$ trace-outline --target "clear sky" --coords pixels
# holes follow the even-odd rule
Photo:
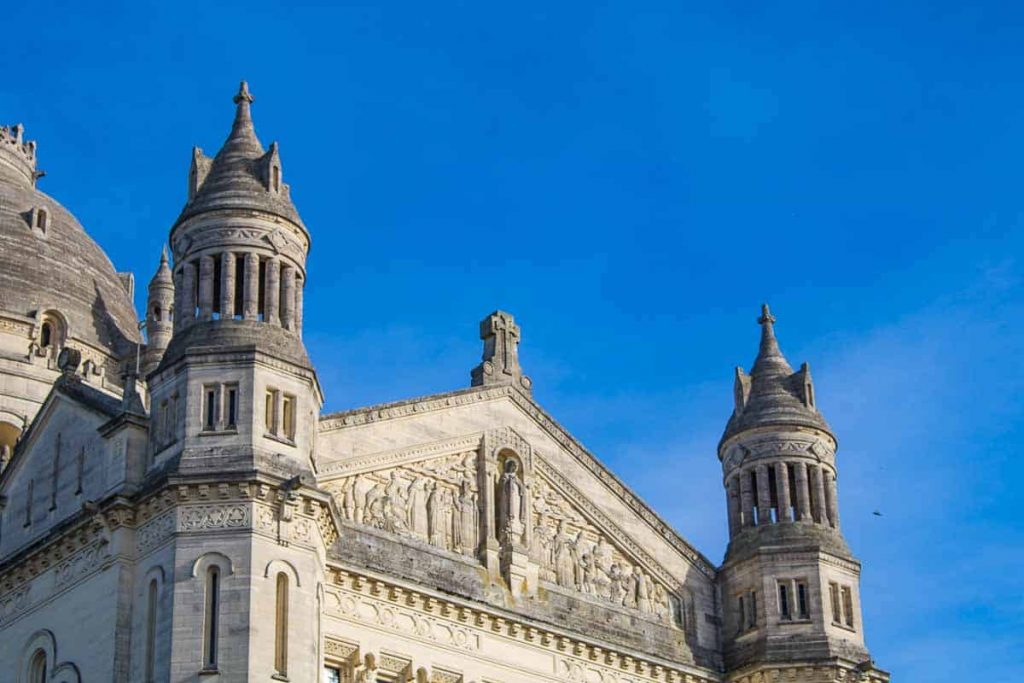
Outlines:
[[[280,141],[286,182],[313,237],[306,298],[305,337],[333,410],[464,387],[480,355],[477,321],[497,307],[515,313],[523,328],[522,359],[539,401],[716,563],[724,553],[726,520],[716,443],[732,408],[732,368],[756,355],[758,305],[767,299],[778,317],[777,332],[791,363],[811,362],[820,407],[840,437],[840,501],[844,533],[862,562],[867,641],[878,663],[902,681],[1004,681],[1019,676],[1024,643],[1024,420],[1024,231],[1024,6],[1010,2],[532,2],[196,3],[194,2],[14,2],[4,6],[0,120],[25,123],[48,175],[39,185],[73,211],[121,269],[134,271],[142,292],[184,198],[192,144],[214,154],[229,130],[239,78],[250,80],[257,130],[263,142]]]

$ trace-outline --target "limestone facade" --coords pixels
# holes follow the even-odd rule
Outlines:
[[[731,545],[721,567],[700,554],[536,402],[518,356],[522,331],[511,314],[496,310],[479,324],[483,353],[466,389],[324,415],[322,391],[301,339],[309,233],[291,199],[278,146],[262,147],[251,120],[252,95],[244,82],[236,95],[232,131],[215,157],[193,150],[186,205],[169,230],[170,256],[164,255],[148,287],[145,349],[132,343],[133,322],[115,318],[126,337],[103,347],[108,370],[98,382],[84,368],[95,340],[65,335],[40,379],[47,390],[22,390],[13,399],[35,406],[20,422],[0,483],[0,682],[235,681],[508,683],[569,680],[584,683],[698,683],[786,681],[889,681],[871,661],[863,637],[857,562],[840,534],[835,437],[815,406],[809,369],[793,372],[778,349],[770,311],[763,312],[761,349],[750,374],[737,370],[734,410],[719,448]],[[33,164],[19,147],[0,183],[34,187]]]

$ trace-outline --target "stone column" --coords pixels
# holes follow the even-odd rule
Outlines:
[[[206,322],[212,318],[213,308],[214,280],[214,259],[210,256],[200,256],[199,281],[199,319]]]
[[[811,517],[808,482],[807,465],[803,462],[798,462],[794,464],[795,470],[796,496],[798,520],[802,522],[809,522],[813,521]]]
[[[259,265],[259,256],[254,253],[246,253],[244,259],[243,306],[243,318],[246,320],[258,320]]]
[[[756,465],[757,502],[758,508],[758,526],[771,524],[771,498],[769,484],[768,466],[764,464]]]
[[[236,264],[235,255],[230,252],[224,252],[221,256],[221,290],[220,313],[221,319],[233,319],[235,314],[235,294],[236,284],[235,280],[236,270]]]
[[[775,464],[776,472],[776,479],[777,495],[779,510],[779,521],[793,521],[791,507],[791,501],[787,465],[783,461]]]
[[[822,467],[815,465],[809,467],[810,480],[813,492],[812,511],[814,520],[817,522],[827,524],[827,518],[825,508],[825,501],[824,484],[822,474]]]
[[[301,338],[302,332],[303,310],[303,293],[305,280],[301,277],[297,277],[295,285],[294,306],[294,332]]]
[[[173,276],[174,287],[173,312],[173,332],[180,331],[184,308],[183,302],[183,294],[184,290],[182,282],[183,278],[183,268],[176,270]]]
[[[269,259],[266,264],[266,269],[264,317],[264,321],[276,325],[280,324],[279,315],[280,279],[280,262],[276,259]]]
[[[281,326],[289,330],[294,329],[295,289],[295,280],[296,270],[292,266],[286,265],[281,268],[281,293],[280,310]]]
[[[826,507],[828,515],[829,522],[834,528],[839,528],[839,520],[837,490],[836,475],[826,469],[824,470]]]
[[[194,261],[184,263],[182,267],[182,292],[181,307],[178,311],[182,329],[195,320],[196,297],[196,266]]]
[[[739,483],[737,477],[733,476],[728,480],[726,488],[728,511],[728,521],[730,538],[736,534],[741,528],[740,494],[739,487]]]
[[[738,475],[740,479],[741,506],[743,517],[742,526],[754,526],[754,497],[751,484],[750,471],[743,471]]]

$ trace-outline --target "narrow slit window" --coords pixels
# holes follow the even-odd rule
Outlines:
[[[46,683],[48,679],[48,671],[46,655],[43,650],[37,650],[33,656],[29,668],[29,683]]]
[[[245,277],[245,263],[246,259],[244,254],[236,255],[235,261],[234,300],[234,319],[242,319],[244,316],[244,299]]]
[[[213,265],[213,276],[212,286],[213,290],[212,309],[212,319],[219,319],[221,315],[221,300],[222,278],[222,260],[221,255],[217,254],[212,257]]]
[[[145,652],[145,683],[153,683],[155,679],[155,660],[158,588],[157,579],[151,579],[149,586],[147,600],[147,606]]]
[[[833,623],[841,623],[841,613],[839,591],[839,585],[833,582],[829,584],[830,599],[830,603],[832,614],[832,619]]]
[[[282,403],[282,435],[289,440],[294,440],[295,434],[295,410],[296,400],[294,396],[284,395]]]
[[[204,411],[204,430],[214,430],[216,421],[216,390],[212,387],[205,388]]]
[[[778,498],[776,473],[774,465],[769,465],[767,469],[768,481],[770,512],[770,522],[777,523],[781,517],[781,511],[778,506]]]
[[[48,226],[48,213],[46,209],[40,208],[36,212],[36,216],[35,227],[45,232]]]
[[[804,619],[809,618],[809,610],[807,590],[807,584],[801,581],[796,583],[797,601],[797,611],[799,618]]]
[[[741,631],[746,630],[746,622],[747,616],[745,606],[745,600],[743,596],[738,596],[738,612],[739,630]]]
[[[854,619],[852,593],[851,587],[844,586],[841,591],[842,603],[844,618],[844,622],[846,626],[853,628],[855,624]]]
[[[277,398],[278,392],[275,390],[268,390],[265,395],[264,417],[265,425],[265,431],[270,434],[277,435]]]
[[[229,386],[226,391],[226,427],[231,428],[235,428],[237,424],[238,398],[238,389],[234,386]]]
[[[793,464],[786,464],[786,469],[789,482],[790,500],[790,518],[795,521],[798,520],[799,510],[797,503],[797,489],[795,472],[795,468]]]
[[[787,620],[791,619],[789,588],[785,583],[779,583],[778,587],[779,593],[779,610],[781,618]]]
[[[45,348],[49,348],[53,342],[53,325],[49,322],[44,322],[41,327],[40,340],[40,347]]]
[[[288,596],[289,590],[287,575],[281,572],[277,574],[276,585],[275,654],[275,671],[281,675],[286,675],[287,671],[288,627]]]
[[[208,569],[205,596],[205,610],[203,648],[203,656],[204,668],[209,670],[216,669],[218,658],[219,603],[220,591],[220,571],[218,567],[214,566]]]
[[[748,596],[749,622],[749,628],[755,628],[757,624],[757,602],[756,591],[751,591]]]
[[[758,485],[756,472],[752,470],[750,473],[750,478],[751,494],[753,498],[753,525],[757,526],[763,524],[764,522],[761,518],[761,509],[760,509],[757,483]]]

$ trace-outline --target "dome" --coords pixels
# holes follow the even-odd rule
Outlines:
[[[87,234],[72,214],[52,198],[36,189],[35,144],[21,141],[21,126],[0,128],[0,311],[30,318],[54,310],[65,327],[63,335],[95,346],[116,357],[128,352],[139,339],[136,312],[121,280],[107,256]]]

